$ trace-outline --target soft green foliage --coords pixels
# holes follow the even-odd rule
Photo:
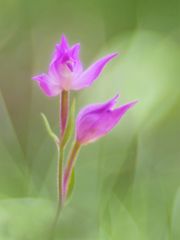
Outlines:
[[[122,103],[134,99],[139,99],[139,104],[126,115],[119,126],[108,136],[96,143],[82,149],[77,161],[73,197],[60,216],[56,233],[56,240],[180,240],[180,152],[179,148],[180,136],[180,106],[179,83],[180,70],[179,65],[180,54],[179,37],[179,15],[178,1],[164,1],[160,0],[145,1],[117,0],[107,1],[54,1],[26,1],[17,0],[13,1],[0,1],[0,51],[0,82],[1,86],[0,103],[0,240],[17,240],[46,239],[48,227],[52,223],[56,208],[56,175],[57,153],[54,145],[44,128],[39,113],[43,110],[51,123],[53,130],[57,128],[59,104],[58,99],[48,100],[39,90],[30,77],[42,69],[47,69],[49,58],[55,42],[60,38],[61,33],[65,32],[72,41],[80,41],[83,46],[83,54],[82,59],[89,63],[106,52],[119,51],[121,55],[111,63],[97,82],[89,89],[82,91],[77,100],[77,111],[86,104],[105,100],[120,91]]]
[[[0,239],[4,240],[15,239],[26,239],[30,240],[41,239],[46,239],[54,214],[51,202],[42,199],[26,198],[18,198],[12,199],[0,200],[0,213],[1,211],[0,220]],[[46,211],[43,210],[46,209]]]

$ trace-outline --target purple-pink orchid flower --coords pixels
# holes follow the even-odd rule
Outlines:
[[[85,107],[79,113],[76,120],[76,132],[74,146],[73,146],[64,172],[63,183],[63,198],[66,199],[69,187],[70,181],[70,177],[72,174],[73,169],[75,164],[76,158],[81,146],[82,146],[95,141],[104,136],[112,130],[118,123],[125,113],[137,103],[137,100],[127,103],[116,108],[115,107],[119,95],[116,96],[104,103],[93,104]]]
[[[93,82],[97,79],[108,62],[112,59],[117,56],[117,53],[110,54],[100,59],[85,70],[84,71],[83,66],[79,56],[80,48],[80,44],[77,43],[70,47],[66,37],[62,34],[61,42],[57,44],[51,60],[47,74],[43,73],[33,77],[33,80],[37,81],[41,89],[46,95],[50,97],[59,95],[60,97],[59,117],[60,121],[59,128],[59,137],[54,133],[50,127],[48,121],[44,115],[43,116],[47,130],[50,135],[55,142],[58,150],[57,188],[58,190],[57,194],[59,202],[57,211],[56,220],[61,208],[63,207],[70,195],[73,188],[73,174],[76,160],[79,152],[82,146],[95,141],[109,133],[118,123],[125,113],[137,103],[137,101],[132,101],[118,107],[115,107],[119,94],[104,103],[98,103],[87,106],[80,111],[76,119],[75,136],[72,147],[69,153],[67,160],[64,165],[64,154],[68,141],[72,139],[73,134],[72,134],[74,114],[74,102],[70,97],[70,90],[79,90],[91,86]]]
[[[75,44],[71,47],[69,46],[67,38],[62,34],[61,43],[57,44],[53,55],[52,60],[49,66],[48,74],[43,73],[39,75],[33,77],[33,80],[36,80],[44,93],[48,96],[56,96],[60,94],[63,90],[67,91],[72,90],[80,90],[84,88],[89,87],[99,76],[106,64],[117,55],[117,53],[113,53],[106,56],[97,61],[84,71],[82,63],[79,56],[80,48],[80,43]]]
[[[77,142],[81,145],[87,144],[91,142],[93,142],[105,135],[113,129],[118,123],[127,111],[137,103],[137,101],[133,101],[116,108],[114,108],[116,103],[119,96],[120,95],[116,95],[115,97],[106,102],[102,104],[94,104],[87,106],[80,111],[77,118],[76,123],[76,138]]]

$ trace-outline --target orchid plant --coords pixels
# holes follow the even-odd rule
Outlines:
[[[57,187],[58,203],[59,209],[63,208],[73,188],[74,168],[79,151],[81,147],[95,141],[109,133],[119,122],[126,112],[135,105],[137,101],[130,102],[118,107],[115,107],[119,95],[116,96],[104,103],[97,103],[84,107],[79,113],[75,122],[75,138],[65,165],[64,162],[64,151],[67,144],[73,134],[72,129],[74,117],[75,105],[74,101],[70,102],[70,94],[72,90],[77,91],[92,85],[95,80],[97,80],[107,63],[117,56],[117,53],[110,54],[100,59],[85,70],[83,70],[83,66],[79,56],[80,48],[80,44],[78,43],[70,47],[67,38],[63,35],[60,43],[56,45],[49,67],[47,74],[43,73],[32,78],[37,82],[43,93],[50,97],[56,96],[60,96],[60,114],[59,137],[52,131],[45,115],[42,115],[48,132],[55,142],[58,150],[58,166],[57,170],[58,176]]]

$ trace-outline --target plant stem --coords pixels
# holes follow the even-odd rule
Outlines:
[[[49,236],[49,240],[53,240],[54,238],[55,231],[58,221],[59,216],[62,209],[64,205],[65,198],[64,193],[64,180],[63,169],[64,149],[65,145],[63,143],[64,134],[67,126],[68,117],[69,107],[69,95],[68,91],[65,91],[63,90],[60,96],[60,116],[59,114],[60,120],[60,131],[59,135],[60,135],[59,139],[60,141],[59,146],[57,166],[57,198],[58,200],[57,205],[58,203],[57,208]]]
[[[69,100],[69,95],[68,91],[63,90],[61,94],[60,101],[60,140],[62,140],[64,133],[64,132],[66,128],[68,117]]]
[[[58,201],[62,208],[63,202],[63,193],[62,195],[63,189],[63,164],[64,152],[64,148],[62,147],[60,147],[60,152],[58,162],[58,180],[57,178],[58,184]]]
[[[63,202],[63,164],[64,152],[64,148],[63,144],[62,144],[65,131],[67,123],[68,117],[69,99],[69,95],[68,91],[63,90],[60,96],[60,140],[59,151],[58,168],[57,167],[58,173],[58,199],[60,202],[62,208]]]
[[[69,158],[67,162],[67,165],[64,172],[64,176],[63,180],[64,188],[63,186],[64,190],[63,196],[64,202],[66,198],[68,193],[69,186],[71,175],[72,175],[72,171],[74,167],[77,156],[81,146],[79,142],[76,141],[73,145]]]
[[[63,147],[59,146],[58,156],[57,167],[57,208],[55,214],[50,230],[48,237],[48,240],[53,240],[54,238],[55,231],[58,221],[58,217],[59,219],[60,212],[63,206],[62,193],[63,175],[63,159],[64,151]]]
[[[59,141],[60,141],[58,151],[57,171],[57,198],[58,202],[57,203],[57,208],[53,222],[51,228],[48,240],[53,240],[54,238],[55,231],[58,221],[59,216],[62,209],[64,205],[64,191],[63,187],[64,185],[63,172],[63,168],[64,150],[63,139],[67,123],[68,117],[69,99],[69,95],[68,91],[62,91],[62,92],[60,96],[60,131],[59,136],[60,134]]]

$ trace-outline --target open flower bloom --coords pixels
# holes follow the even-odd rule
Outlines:
[[[36,80],[44,93],[49,96],[54,96],[59,95],[61,91],[66,90],[64,91],[75,90],[79,90],[90,86],[98,77],[107,63],[113,58],[117,55],[116,53],[110,54],[102,58],[91,65],[88,69],[84,71],[82,64],[79,57],[80,44],[78,43],[70,47],[67,40],[63,34],[60,44],[57,44],[52,60],[49,66],[49,69],[47,74],[44,73],[33,77],[33,80]]]
[[[117,108],[114,108],[114,107],[119,96],[118,95],[113,98],[105,103],[101,104],[95,104],[87,106],[83,109],[82,109],[78,115],[76,122],[76,138],[77,142],[81,145],[83,144],[87,144],[91,142],[93,142],[105,135],[113,129],[118,123],[127,111],[129,109],[134,106],[137,102],[138,101],[133,101],[123,105]]]

